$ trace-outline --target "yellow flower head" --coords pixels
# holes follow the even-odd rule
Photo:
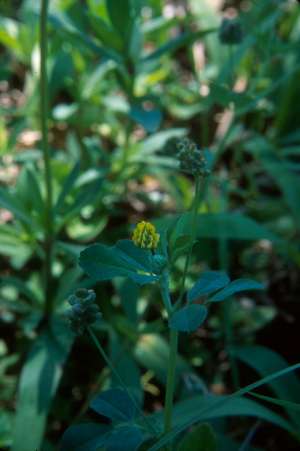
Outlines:
[[[153,250],[156,249],[160,238],[160,235],[157,233],[154,225],[148,222],[142,221],[137,224],[133,232],[132,239],[135,245],[139,247]]]

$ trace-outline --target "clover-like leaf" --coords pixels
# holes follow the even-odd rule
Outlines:
[[[98,396],[91,402],[90,406],[93,410],[99,414],[104,416],[114,421],[129,421],[136,417],[136,410],[135,406],[132,401],[127,392],[119,388],[115,388],[103,392]]]
[[[235,294],[243,291],[256,290],[260,290],[264,289],[264,285],[260,283],[250,279],[236,279],[236,280],[232,282],[223,289],[214,295],[209,300],[212,302],[218,302],[222,301],[231,296]]]
[[[188,302],[192,302],[202,296],[210,294],[224,287],[230,283],[230,280],[226,273],[221,271],[208,271],[202,273],[202,274],[193,287],[189,290],[187,294],[187,298]]]
[[[185,332],[192,332],[196,330],[205,320],[207,316],[207,309],[203,305],[193,304],[182,308],[178,310],[174,313],[169,321],[169,327],[175,330]]]
[[[110,247],[102,244],[94,244],[85,249],[80,255],[79,263],[83,270],[91,277],[98,281],[110,280],[116,277],[128,277],[137,283],[141,285],[158,280],[158,276],[153,273],[152,262],[152,256],[149,250],[136,247],[131,240],[122,240],[117,242],[115,246]]]

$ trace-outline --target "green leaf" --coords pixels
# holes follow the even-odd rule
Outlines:
[[[253,392],[249,392],[248,394],[262,400],[272,403],[272,404],[286,408],[288,410],[294,410],[298,412],[300,412],[300,403],[296,403],[289,401],[271,397],[259,394]]]
[[[186,253],[188,249],[191,244],[191,238],[189,234],[178,236],[175,241],[172,245],[171,254],[172,261],[174,261],[181,255]]]
[[[151,262],[151,251],[139,248],[130,240],[120,240],[116,245],[111,247],[100,244],[93,245],[85,249],[80,255],[79,263],[82,268],[89,276],[98,281],[109,280],[115,277],[128,277],[140,285],[148,283],[158,280],[158,276],[152,273]]]
[[[64,50],[60,50],[55,54],[53,63],[51,73],[49,77],[49,98],[52,98],[56,96],[58,92],[59,92],[65,88],[66,82],[69,78],[74,78],[74,69],[73,60],[69,52]]]
[[[70,427],[63,435],[60,451],[97,451],[103,448],[107,451],[136,451],[140,445],[145,440],[140,428],[134,425],[124,425],[114,428],[114,429],[109,426],[92,423],[88,423]]]
[[[220,289],[224,287],[229,284],[230,280],[225,272],[217,271],[210,271],[202,273],[200,277],[193,287],[189,290],[187,294],[187,298],[188,302],[192,302],[202,296],[207,295]]]
[[[80,164],[81,163],[77,162],[72,169],[66,178],[63,183],[63,185],[57,200],[54,207],[55,212],[59,212],[62,208],[64,205],[66,197],[68,196],[74,186],[75,183],[80,173]]]
[[[23,231],[18,223],[17,223],[7,225],[5,224],[0,224],[0,234],[1,254],[8,256],[11,260],[11,265],[16,268],[21,268],[28,260],[31,256],[35,248],[35,243],[30,242],[28,239],[28,235]]]
[[[261,346],[234,346],[231,350],[233,355],[252,368],[257,371],[259,375],[266,376],[275,371],[283,369],[287,367],[287,362],[280,355],[268,348]],[[283,398],[287,400],[300,403],[300,381],[295,374],[290,374],[281,380],[271,381],[269,385],[273,391],[279,398]],[[300,415],[293,411],[287,410],[290,417],[296,424],[300,424]]]
[[[139,288],[136,283],[127,278],[122,284],[119,289],[119,292],[122,306],[125,311],[127,317],[132,323],[137,324],[138,320],[137,304],[139,295]]]
[[[41,192],[41,184],[37,177],[36,171],[33,167],[24,166],[18,178],[16,189],[16,196],[15,196],[20,204],[26,212],[30,213],[31,218],[34,214],[36,219],[39,219],[39,222],[42,222],[44,209],[45,209],[44,202]]]
[[[116,32],[124,38],[130,39],[129,37],[134,16],[134,9],[131,0],[122,0],[122,4],[121,8],[119,0],[106,0],[106,6],[109,16],[111,22]]]
[[[108,390],[103,392],[98,396],[91,402],[90,407],[96,412],[114,421],[129,421],[135,418],[136,414],[136,409],[131,399],[125,391],[118,388]]]
[[[243,291],[256,290],[262,290],[264,289],[264,285],[250,279],[238,279],[234,281],[233,281],[222,290],[217,293],[212,297],[209,300],[212,302],[219,302],[231,296]]]
[[[0,17],[0,43],[11,50],[13,54],[20,56],[22,55],[22,47],[21,43],[19,39],[19,29],[18,22],[9,18],[5,17]]]
[[[7,209],[8,210],[12,213],[13,213],[15,217],[32,227],[34,227],[33,223],[30,217],[27,213],[23,206],[18,200],[16,196],[11,194],[7,190],[0,188],[0,206]]]
[[[60,450],[63,451],[94,451],[98,450],[102,445],[103,447],[108,434],[112,431],[111,427],[106,425],[91,423],[87,423],[69,427],[64,433],[62,438]]]
[[[205,306],[193,304],[182,308],[178,310],[174,313],[169,321],[169,326],[170,328],[178,331],[189,332],[195,331],[205,320],[207,315],[207,310]]]
[[[89,13],[90,22],[95,33],[97,37],[103,44],[109,48],[113,48],[116,52],[121,52],[123,47],[122,39],[120,37],[111,26],[98,16]]]
[[[277,379],[290,373],[299,369],[300,367],[300,363],[298,363],[287,367],[268,375],[265,377],[245,387],[238,390],[234,395],[241,395],[246,394],[251,391],[261,386],[276,380]]]
[[[177,404],[174,409],[174,426],[173,430],[162,438],[153,446],[148,451],[155,451],[160,449],[175,438],[178,434],[194,424],[203,421],[211,421],[219,418],[248,416],[265,420],[277,425],[290,432],[293,433],[294,431],[288,422],[281,417],[270,410],[251,400],[241,397],[229,395],[230,396],[209,396],[192,398]]]
[[[141,375],[139,367],[136,361],[132,355],[127,342],[123,339],[127,335],[131,338],[136,339],[134,333],[136,330],[136,326],[133,326],[132,329],[125,329],[128,324],[124,319],[123,316],[118,316],[115,321],[114,328],[121,330],[125,333],[121,335],[111,332],[110,338],[109,355],[111,360],[114,364],[115,369],[118,374],[122,375],[123,382],[138,405],[141,406],[143,399],[143,390],[141,384]],[[111,374],[110,380],[112,388],[120,388],[120,382],[115,374]],[[130,402],[132,403],[132,398]]]
[[[21,279],[17,277],[9,276],[4,276],[0,275],[0,288],[3,286],[8,287],[6,286],[11,286],[15,288],[18,292],[20,294],[26,297],[29,302],[30,300],[30,304],[34,304],[34,303],[38,304],[38,300],[34,291],[32,291],[28,285],[28,281],[26,282],[25,282]]]
[[[206,35],[216,31],[215,27],[214,29],[210,29],[202,31],[192,32],[187,32],[183,33],[177,37],[168,41],[168,42],[149,54],[145,56],[142,60],[143,62],[147,62],[155,60],[160,58],[166,54],[170,55],[177,50],[182,47],[191,45],[195,41],[205,36]]]
[[[91,97],[101,92],[101,87],[102,81],[109,72],[117,68],[116,62],[109,59],[104,61],[97,65],[95,69],[86,75],[84,85],[81,92],[81,96],[82,100],[90,101]]]
[[[278,425],[292,433],[295,433],[295,431],[288,422],[284,420],[278,415],[266,409],[259,404],[255,403],[251,405],[247,402],[250,400],[240,397],[243,395],[278,378],[288,374],[293,371],[300,369],[300,363],[298,363],[271,374],[259,380],[240,389],[231,395],[219,397],[211,396],[195,399],[201,404],[197,407],[193,407],[188,403],[193,403],[193,399],[184,401],[184,409],[181,407],[175,426],[171,432],[167,434],[148,450],[155,451],[161,448],[172,440],[180,433],[193,424],[205,420],[219,417],[240,415],[253,416],[265,419]],[[176,412],[178,405],[174,407]]]
[[[48,413],[60,379],[62,374],[62,366],[68,354],[72,341],[72,336],[64,322],[58,319],[52,321],[51,325],[38,337],[32,347],[21,373],[18,394],[17,409],[12,450],[15,451],[30,451],[40,449],[43,438]],[[31,431],[27,435],[24,441],[24,431]]]
[[[116,427],[107,438],[105,442],[105,451],[134,451],[138,450],[140,446],[144,441],[145,437],[141,429],[136,425],[129,424],[131,425],[124,425]]]
[[[158,129],[161,123],[162,119],[162,113],[160,109],[154,107],[151,109],[145,109],[142,104],[133,104],[129,112],[129,116],[135,121],[140,124],[144,127],[147,132],[154,133]]]
[[[165,146],[170,139],[174,138],[178,138],[178,139],[182,137],[186,134],[186,130],[183,128],[173,128],[175,129],[170,129],[158,132],[148,137],[138,144],[138,152],[143,158],[147,155],[151,155],[160,150]]]
[[[212,428],[209,424],[204,423],[192,429],[184,438],[180,443],[176,451],[217,451],[217,442],[216,437]]]
[[[288,162],[284,160],[276,159],[273,152],[277,152],[277,149],[272,149],[272,158],[262,158],[263,163],[273,178],[276,183],[280,188],[283,194],[284,199],[287,205],[290,209],[294,217],[299,225],[300,219],[300,185],[299,174],[295,172],[288,169]]]

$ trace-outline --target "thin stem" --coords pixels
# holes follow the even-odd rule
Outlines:
[[[170,296],[169,287],[168,277],[168,273],[166,272],[164,272],[161,279],[160,284],[160,290],[164,305],[167,311],[169,317],[172,314],[173,308]]]
[[[232,91],[234,87],[235,78],[234,80],[234,59],[233,50],[234,52],[233,46],[231,43],[228,47],[229,53],[230,75],[229,73],[229,86]]]
[[[177,354],[178,338],[178,331],[170,329],[170,349],[168,367],[167,382],[167,386],[165,399],[164,416],[164,435],[171,431],[172,425],[172,421],[173,401],[175,385],[176,365]]]
[[[176,366],[178,342],[178,331],[170,329],[170,348],[168,365],[167,382],[164,411],[164,434],[168,434],[171,430],[172,426],[172,418],[174,394],[176,374]],[[198,176],[196,180],[194,201],[192,207],[192,212],[191,235],[190,244],[185,263],[180,291],[178,300],[175,305],[175,309],[180,304],[184,293],[186,277],[192,253],[193,246],[196,234],[196,224],[200,195],[201,180]],[[167,449],[171,449],[171,445],[169,444]]]
[[[119,374],[114,367],[111,361],[105,352],[100,343],[98,339],[90,327],[87,327],[88,332],[91,338],[102,357],[113,375],[115,376],[119,383],[122,388],[124,389],[131,400],[136,409],[139,413],[145,424],[155,435],[156,431],[139,406],[137,402],[123,381]]]
[[[194,203],[193,201],[192,212],[191,233],[189,249],[186,257],[181,286],[178,300],[176,304],[180,304],[184,293],[186,277],[192,253],[194,242],[196,235],[196,223],[199,203],[200,195],[201,180],[199,176],[196,179],[195,192]]]
[[[40,113],[41,119],[42,147],[44,163],[46,196],[45,213],[45,238],[44,247],[45,253],[44,270],[45,292],[45,316],[47,317],[51,314],[52,308],[52,272],[51,268],[52,264],[53,242],[53,238],[52,195],[52,183],[51,164],[48,140],[48,127],[47,123],[48,115],[48,93],[47,70],[46,66],[47,60],[47,28],[48,6],[48,0],[41,0],[40,27]]]

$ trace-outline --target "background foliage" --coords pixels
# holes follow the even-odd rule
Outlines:
[[[95,240],[112,246],[116,240],[130,237],[134,223],[148,218],[162,228],[174,224],[170,234],[173,267],[172,292],[179,292],[178,282],[184,263],[182,256],[189,231],[186,213],[174,222],[191,205],[193,181],[178,170],[175,155],[176,139],[187,135],[202,147],[212,150],[214,171],[205,183],[197,229],[197,243],[187,283],[190,288],[203,270],[226,270],[232,278],[254,278],[267,286],[265,291],[235,296],[221,306],[217,302],[206,325],[194,333],[182,335],[177,373],[177,425],[181,426],[183,417],[200,424],[191,433],[220,450],[263,450],[298,449],[299,443],[293,431],[299,429],[299,408],[278,401],[300,403],[299,379],[295,373],[273,381],[260,393],[266,398],[236,398],[229,410],[209,406],[210,415],[203,414],[194,395],[217,394],[227,397],[235,389],[280,370],[298,360],[299,282],[300,249],[299,244],[300,201],[299,58],[300,10],[297,1],[237,1],[87,0],[51,0],[48,22],[49,143],[51,156],[53,198],[52,213],[53,226],[52,273],[50,286],[51,314],[45,311],[44,263],[47,258],[47,236],[45,174],[40,140],[39,41],[40,2],[27,0],[0,3],[0,305],[1,338],[0,343],[0,447],[17,451],[55,450],[67,426],[91,415],[87,404],[99,392],[115,385],[115,381],[85,336],[75,342],[63,316],[68,295],[79,287],[94,287],[104,319],[96,329],[97,334],[124,380],[144,403],[145,410],[156,418],[163,399],[168,348],[158,291],[142,288],[127,278],[96,284],[85,276],[77,263],[80,251]],[[226,45],[218,39],[222,17],[237,17],[242,27],[243,40],[235,45]],[[193,438],[187,435],[177,449],[193,451]],[[24,431],[32,431],[24,444]],[[200,410],[196,420],[190,417]]]

